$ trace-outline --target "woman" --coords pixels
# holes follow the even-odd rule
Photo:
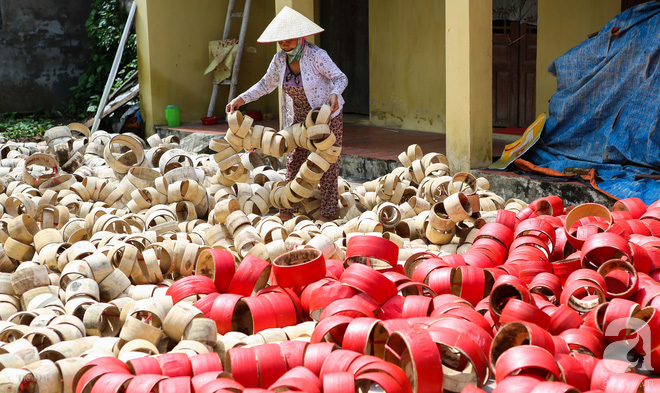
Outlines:
[[[347,77],[334,63],[325,51],[314,45],[305,41],[305,37],[322,32],[323,29],[297,11],[285,6],[271,22],[257,41],[263,43],[277,41],[282,50],[275,54],[264,77],[252,87],[231,101],[226,107],[226,112],[232,113],[245,103],[254,101],[271,92],[281,84],[282,90],[282,125],[284,129],[292,124],[304,122],[309,110],[329,103],[332,111],[331,120],[329,124],[331,131],[335,134],[338,145],[342,144],[343,125],[342,112],[344,101],[341,95],[348,83]],[[320,179],[321,201],[320,220],[326,222],[336,219],[338,215],[338,198],[337,181],[340,161],[336,161]],[[309,154],[308,150],[299,147],[288,154],[286,181],[292,181]],[[291,219],[296,209],[283,209],[276,215],[284,221]]]

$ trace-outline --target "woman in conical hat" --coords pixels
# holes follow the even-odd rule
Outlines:
[[[309,111],[328,103],[332,111],[330,129],[335,134],[338,144],[341,145],[343,129],[342,110],[344,101],[341,95],[348,83],[346,75],[338,68],[325,51],[315,45],[305,41],[305,37],[322,32],[322,28],[298,12],[285,6],[267,27],[257,41],[262,43],[277,42],[282,50],[275,54],[265,75],[252,87],[231,101],[225,108],[228,113],[234,112],[243,104],[254,101],[282,85],[282,123],[283,129],[295,123],[303,123]],[[338,217],[338,184],[339,160],[327,170],[320,181],[320,189],[322,193],[320,213],[322,221],[330,221]],[[308,150],[298,147],[287,155],[287,181],[292,181],[309,154]],[[282,209],[277,215],[285,221],[291,218],[295,210],[291,209]]]

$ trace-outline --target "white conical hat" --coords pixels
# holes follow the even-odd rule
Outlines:
[[[266,28],[257,41],[261,43],[276,42],[291,39],[299,38],[317,34],[325,30],[300,13],[287,6],[285,6],[270,23]]]

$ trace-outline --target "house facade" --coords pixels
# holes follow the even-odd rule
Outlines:
[[[238,91],[244,91],[261,78],[277,49],[276,44],[258,44],[256,39],[280,9],[286,5],[299,11],[327,30],[311,40],[325,49],[350,78],[345,112],[365,117],[373,125],[447,134],[448,155],[453,168],[464,169],[487,166],[492,160],[491,138],[493,127],[510,125],[524,127],[539,114],[547,111],[549,100],[555,89],[554,78],[546,70],[553,60],[600,29],[626,5],[620,0],[507,0],[425,0],[405,1],[353,0],[252,0],[245,45],[255,48],[253,53],[245,52],[240,67]],[[148,128],[165,123],[164,108],[171,104],[180,105],[182,121],[197,121],[206,115],[212,90],[212,76],[202,74],[209,63],[208,42],[222,38],[228,0],[138,0],[137,25],[142,114]],[[243,108],[278,115],[278,94],[271,94]],[[221,114],[227,101],[228,86],[221,86],[214,113]],[[508,5],[521,8],[504,23],[494,15]],[[531,6],[536,14],[536,24],[524,15],[516,18]],[[238,37],[241,19],[235,18],[232,27],[232,37]],[[243,1],[236,0],[236,11],[242,10]]]

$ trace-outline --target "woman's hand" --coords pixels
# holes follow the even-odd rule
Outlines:
[[[329,103],[331,108],[331,112],[333,113],[340,109],[339,108],[338,98],[336,94],[331,94],[329,98]]]
[[[232,113],[237,110],[244,104],[245,104],[245,102],[240,96],[235,98],[232,101],[226,105],[226,113]]]

